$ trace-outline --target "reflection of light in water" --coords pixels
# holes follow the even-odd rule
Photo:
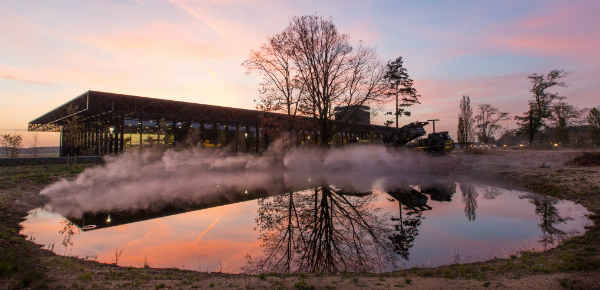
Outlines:
[[[245,194],[248,194],[248,190],[246,188],[245,190]]]
[[[108,222],[106,223],[110,223],[112,221],[110,215],[109,215],[106,221]]]

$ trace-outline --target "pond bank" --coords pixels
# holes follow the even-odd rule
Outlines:
[[[157,289],[169,287],[173,289],[211,288],[220,289],[269,289],[308,288],[324,289],[405,287],[419,289],[442,288],[483,288],[487,287],[541,289],[562,288],[588,289],[600,284],[599,260],[600,236],[598,214],[600,210],[600,168],[563,165],[576,156],[578,152],[508,151],[498,150],[475,155],[459,153],[454,156],[440,157],[433,171],[439,174],[452,175],[465,179],[470,178],[505,184],[539,193],[571,200],[581,204],[596,215],[589,217],[596,222],[583,236],[574,238],[554,249],[539,253],[516,253],[511,259],[419,269],[412,269],[383,274],[353,273],[248,276],[217,273],[205,273],[172,269],[126,268],[68,257],[57,256],[50,251],[42,249],[18,235],[19,224],[31,209],[41,206],[46,201],[38,193],[43,187],[62,177],[71,178],[88,166],[79,164],[75,166],[57,165],[0,167],[0,281],[0,290],[27,287],[41,288],[116,289],[130,288]]]

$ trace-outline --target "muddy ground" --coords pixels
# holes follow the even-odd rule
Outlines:
[[[460,152],[444,157],[438,157],[437,167],[431,169],[438,174],[454,175],[457,180],[473,179],[575,201],[583,205],[592,213],[589,217],[594,223],[583,236],[572,238],[558,247],[541,253],[527,252],[517,253],[509,259],[498,259],[481,263],[458,264],[433,268],[417,268],[382,274],[360,273],[299,274],[291,275],[265,274],[257,276],[199,272],[175,269],[127,268],[68,257],[58,256],[20,235],[20,225],[29,210],[43,205],[47,200],[38,194],[43,187],[61,178],[73,178],[89,165],[59,165],[0,167],[0,289],[199,289],[380,289],[404,288],[415,289],[600,289],[600,166],[582,166],[568,163],[582,152],[567,151],[489,150],[491,151]]]

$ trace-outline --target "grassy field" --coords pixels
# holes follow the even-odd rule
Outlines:
[[[57,256],[19,234],[19,225],[30,210],[43,205],[47,200],[37,193],[44,187],[62,178],[73,178],[88,167],[96,165],[61,165],[0,167],[0,289],[32,288],[37,289],[180,289],[212,288],[217,289],[349,289],[362,288],[385,289],[403,287],[418,289],[447,288],[561,289],[591,289],[600,285],[600,170],[600,166],[581,166],[577,164],[565,164],[581,153],[560,151],[547,152],[507,151],[486,151],[478,154],[458,153],[454,156],[440,157],[435,173],[453,175],[459,180],[475,179],[529,190],[538,193],[576,201],[593,213],[588,217],[596,223],[582,236],[573,238],[554,249],[542,252],[517,252],[508,259],[497,259],[481,263],[457,264],[433,268],[416,268],[381,274],[369,273],[302,273],[290,275],[267,273],[255,276],[187,271],[177,269],[127,268],[68,257]]]

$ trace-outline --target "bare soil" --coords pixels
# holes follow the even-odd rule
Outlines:
[[[382,274],[364,273],[318,273],[289,275],[269,274],[254,276],[240,274],[208,273],[174,269],[128,268],[69,257],[58,256],[20,235],[20,224],[30,210],[43,205],[47,200],[37,193],[45,186],[61,178],[73,178],[89,165],[68,166],[64,165],[0,167],[0,289],[195,289],[199,288],[230,289],[387,289],[395,288],[426,289],[600,289],[600,166],[580,166],[578,162],[571,162],[582,152],[560,151],[484,150],[475,154],[459,152],[443,157],[437,157],[436,167],[431,169],[439,174],[450,175],[461,181],[472,179],[525,190],[571,200],[581,204],[593,213],[588,217],[595,222],[583,236],[573,238],[553,249],[539,253],[533,252],[516,253],[509,259],[497,259],[481,263],[458,264],[433,268],[416,268]]]

